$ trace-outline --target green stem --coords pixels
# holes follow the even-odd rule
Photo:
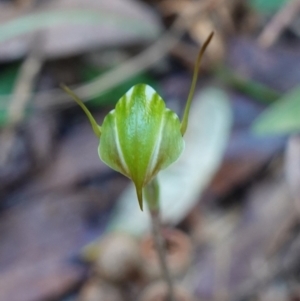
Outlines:
[[[161,226],[159,204],[159,186],[156,177],[153,181],[148,184],[145,188],[145,198],[147,202],[150,213],[152,225],[152,233],[161,269],[162,275],[166,283],[168,290],[168,301],[176,301],[175,296],[174,287],[171,275],[167,264],[166,253],[166,244],[164,239],[162,235]]]
[[[197,80],[198,76],[198,72],[203,55],[212,38],[214,34],[213,31],[208,37],[202,46],[199,52],[196,63],[194,69],[192,81],[187,101],[185,108],[181,125],[181,132],[182,136],[185,134],[188,124],[189,110],[190,112],[191,103],[193,98]]]

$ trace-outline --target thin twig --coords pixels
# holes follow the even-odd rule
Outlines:
[[[258,42],[261,47],[265,48],[269,48],[275,43],[282,32],[293,20],[299,12],[300,8],[300,0],[292,0],[287,2],[285,6],[274,16],[264,29],[258,38]]]
[[[295,214],[296,220],[300,220],[300,188],[299,186],[300,180],[300,134],[295,134],[290,137],[288,141],[287,146],[285,153],[285,175],[293,203],[295,207]]]
[[[157,210],[150,210],[151,219],[152,223],[152,229],[153,237],[159,260],[162,272],[163,278],[165,279],[168,289],[168,301],[175,301],[175,295],[174,288],[172,280],[169,269],[168,268],[166,257],[166,247],[164,239],[161,233],[161,227],[159,211]]]
[[[25,114],[27,104],[31,98],[33,88],[36,82],[36,78],[40,71],[43,64],[43,60],[41,54],[42,35],[38,32],[33,38],[31,50],[29,54],[22,64],[16,80],[15,87],[12,98],[9,104],[8,113],[8,125],[3,131],[1,136],[2,144],[1,142],[2,148],[0,159],[0,166],[6,163],[12,148],[14,144],[16,128],[23,119]]]

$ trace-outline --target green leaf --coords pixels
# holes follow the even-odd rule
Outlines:
[[[118,102],[115,109],[106,116],[102,125],[102,133],[99,146],[99,156],[108,166],[130,178],[134,182],[141,210],[143,206],[142,193],[143,187],[149,183],[156,175],[160,170],[164,169],[177,160],[184,148],[184,142],[180,130],[180,121],[176,114],[165,107],[165,103],[162,99],[151,87],[144,84],[139,84],[130,89]]]
[[[251,0],[250,3],[255,9],[264,14],[271,14],[280,9],[283,5],[289,1],[290,0]]]
[[[281,95],[280,93],[273,89],[259,82],[257,82],[251,79],[244,78],[239,74],[235,73],[226,66],[221,66],[215,70],[215,75],[219,78],[227,85],[240,92],[258,100],[259,101],[267,104],[272,103],[278,99]]]
[[[252,126],[252,132],[258,135],[279,134],[289,134],[294,133],[300,131],[300,86],[294,89],[286,94],[280,99],[275,103],[264,111],[254,122]]]
[[[19,64],[12,64],[5,68],[4,69],[0,74],[0,95],[8,95],[12,93],[17,75],[19,70]],[[3,105],[3,102],[0,111],[0,127],[4,127],[7,124],[8,120],[8,116],[7,112],[8,112],[9,101],[8,101]]]

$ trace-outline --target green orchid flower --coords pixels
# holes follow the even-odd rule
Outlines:
[[[100,140],[98,151],[100,159],[110,167],[131,179],[135,185],[138,199],[141,210],[143,210],[143,188],[147,186],[155,177],[159,171],[166,168],[177,160],[184,149],[184,143],[183,136],[187,128],[189,111],[196,84],[197,76],[202,56],[214,33],[211,33],[202,47],[199,53],[195,67],[192,83],[182,121],[182,123],[176,114],[165,106],[165,103],[159,94],[150,86],[143,84],[138,84],[133,87],[124,95],[120,99],[117,103],[115,109],[108,113],[100,127],[97,123],[89,111],[83,103],[70,89],[65,86],[62,87],[81,107],[86,114],[91,124],[95,134]]]

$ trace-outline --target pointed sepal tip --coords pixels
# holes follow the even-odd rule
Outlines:
[[[143,211],[143,189],[142,187],[138,187],[136,184],[136,190],[138,201],[141,211]]]

